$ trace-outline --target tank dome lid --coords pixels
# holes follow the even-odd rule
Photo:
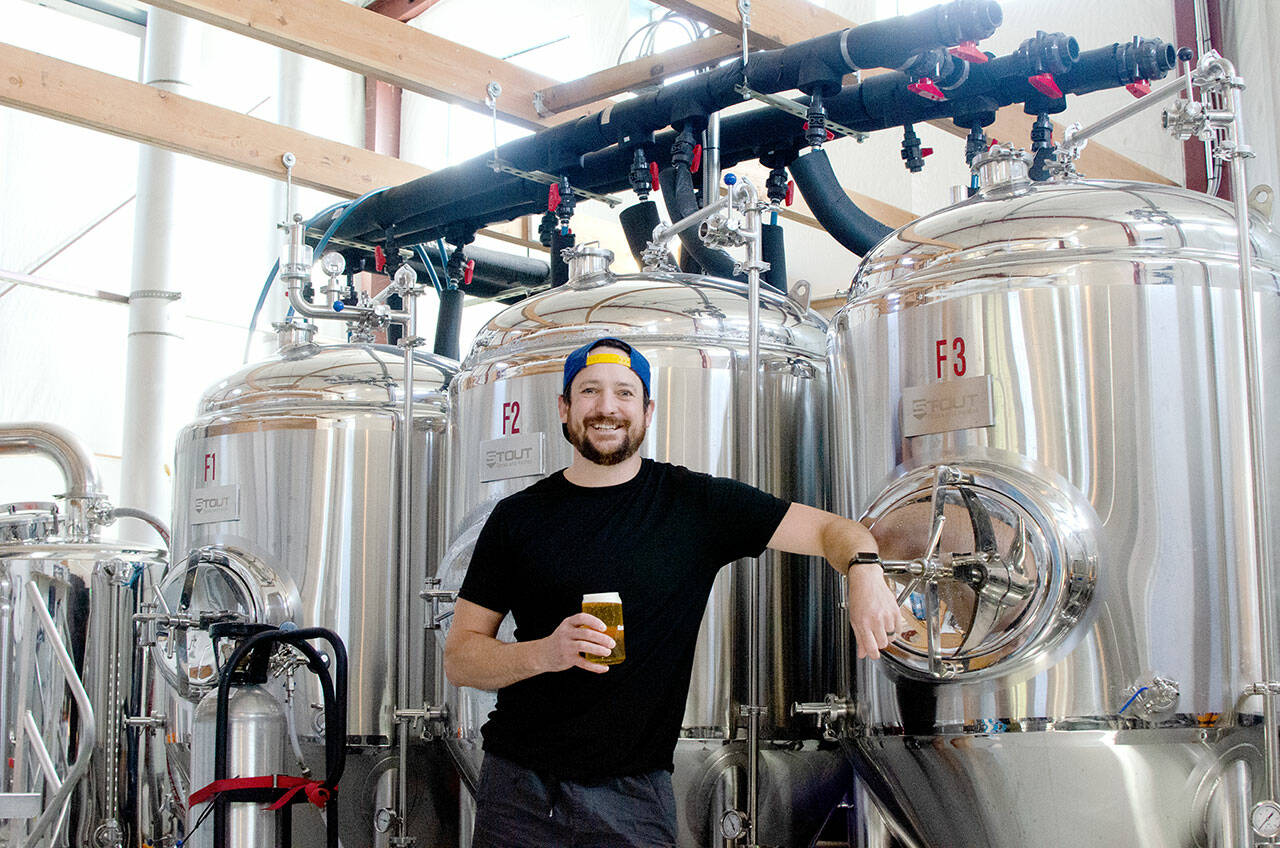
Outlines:
[[[394,346],[365,344],[321,345],[307,343],[289,347],[274,357],[245,366],[206,390],[200,402],[200,414],[269,410],[313,406],[352,405],[384,407],[400,406],[404,361],[403,350]],[[417,403],[439,402],[458,366],[453,360],[427,353],[415,353],[414,393]]]
[[[612,335],[643,344],[747,346],[749,330],[747,285],[698,275],[659,272],[625,275],[597,274],[578,285],[570,283],[525,299],[493,317],[480,331],[463,365],[468,369],[493,357],[545,350],[568,350],[596,337]],[[760,341],[762,349],[784,349],[816,355],[825,354],[826,321],[800,303],[764,285],[760,294]]]
[[[1205,264],[1237,262],[1236,226],[1231,203],[1177,187],[1146,183],[1073,179],[1034,183],[1001,183],[967,200],[918,219],[895,231],[865,256],[854,277],[849,301],[906,282],[935,285],[964,280],[1038,277],[1053,280],[1067,268],[1102,267],[1096,263],[1109,262],[1118,272],[1104,278],[1122,284],[1168,281],[1155,275],[1132,273],[1135,265],[1149,270],[1181,261]],[[1256,270],[1280,280],[1280,237],[1260,215],[1254,215],[1251,226]],[[1008,168],[1018,158],[998,153],[989,165]],[[1094,276],[1092,284],[1105,281]]]

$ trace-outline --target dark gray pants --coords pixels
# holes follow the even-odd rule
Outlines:
[[[538,773],[487,752],[480,774],[473,848],[658,848],[676,845],[676,813],[670,773],[664,770],[588,784],[552,778]]]

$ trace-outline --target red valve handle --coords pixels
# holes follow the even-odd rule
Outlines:
[[[922,148],[920,152],[921,157],[927,157],[933,154],[934,149],[930,147]]]
[[[1143,97],[1151,92],[1150,82],[1146,80],[1138,80],[1124,87],[1136,98]]]
[[[784,204],[789,207],[793,204],[795,183],[794,180],[789,180],[784,198]]]
[[[651,191],[658,191],[660,187],[659,178],[659,167],[657,161],[649,162],[649,168],[651,187]]]
[[[1044,73],[1028,77],[1028,82],[1038,91],[1047,97],[1058,99],[1064,97],[1063,93],[1050,73]]]
[[[548,197],[548,212],[555,212],[561,201],[560,189],[558,183],[552,183],[549,188]]]
[[[703,149],[701,144],[696,144],[693,150],[692,159],[689,170],[691,174],[693,173],[697,173],[700,167]]]
[[[924,77],[908,85],[908,90],[920,96],[933,101],[946,101],[946,96],[931,78]]]
[[[386,257],[384,249],[380,246],[374,246],[375,265],[375,269],[379,274],[384,270],[386,263]]]
[[[826,140],[829,141],[834,140],[835,136],[834,132],[828,129],[826,132]],[[802,126],[802,130],[807,132],[810,125],[808,121],[805,121]]]
[[[949,49],[951,55],[969,62],[977,64],[985,63],[990,59],[983,51],[978,48],[975,41],[965,41]]]
[[[475,259],[468,259],[464,266],[463,285],[469,286],[472,282],[475,266]]]

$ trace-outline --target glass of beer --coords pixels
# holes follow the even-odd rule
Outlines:
[[[580,653],[583,657],[593,662],[608,665],[621,663],[625,658],[624,630],[620,594],[616,592],[585,594],[582,600],[582,611],[598,618],[606,625],[606,634],[615,640],[615,645],[610,655],[602,657],[585,652]]]

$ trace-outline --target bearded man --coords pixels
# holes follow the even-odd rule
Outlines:
[[[865,526],[830,513],[780,499],[745,484],[642,458],[637,454],[654,412],[648,363],[641,353],[617,338],[604,338],[575,350],[566,360],[559,409],[564,435],[576,450],[570,466],[499,502],[483,528],[459,595],[445,650],[445,673],[454,684],[498,691],[497,706],[482,729],[485,754],[477,795],[474,848],[675,846],[676,818],[671,779],[673,755],[687,697],[698,629],[717,570],[727,563],[771,549],[823,557],[848,579],[848,608],[860,655],[876,659],[895,630],[900,611],[879,567],[876,541]],[[600,618],[579,611],[584,594],[616,593],[622,597],[626,658],[616,666],[599,663],[615,646]],[[500,642],[495,636],[507,611],[516,619],[516,643]]]

